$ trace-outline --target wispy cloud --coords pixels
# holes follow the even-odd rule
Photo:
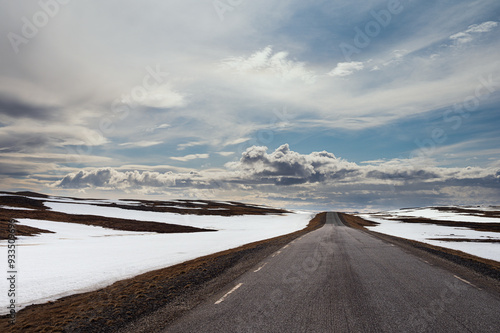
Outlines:
[[[217,154],[218,154],[225,157],[230,156],[235,154],[235,152],[221,151],[222,152],[217,152]]]
[[[450,39],[455,41],[458,44],[463,44],[471,42],[475,38],[475,34],[486,33],[491,31],[498,26],[498,22],[492,21],[488,21],[478,24],[470,25],[465,31],[459,32],[450,36]]]
[[[185,162],[196,159],[205,159],[209,158],[209,154],[191,154],[183,156],[179,157],[170,157],[170,159],[174,159],[173,160]]]
[[[161,144],[164,143],[161,141],[134,141],[136,142],[132,142],[122,143],[118,145],[127,148],[147,147],[149,147]]]
[[[204,145],[208,145],[209,143],[209,141],[191,141],[193,142],[189,142],[180,144],[177,145],[177,150],[184,150],[187,148],[199,146]]]
[[[354,62],[348,62],[338,63],[336,67],[331,71],[327,74],[330,76],[335,77],[343,77],[351,75],[357,71],[363,70],[365,66],[364,66],[363,62],[356,62],[352,61]]]
[[[314,83],[316,74],[306,68],[304,63],[295,61],[290,59],[288,52],[282,51],[274,53],[271,46],[267,46],[267,47],[254,53],[247,57],[232,57],[224,59],[221,63],[222,67],[229,69],[242,74],[265,74],[275,76],[284,80],[292,80],[297,79],[309,84]]]

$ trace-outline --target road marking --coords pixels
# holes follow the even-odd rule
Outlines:
[[[218,304],[224,301],[227,296],[228,296],[235,291],[240,287],[242,287],[240,286],[244,284],[242,283],[240,283],[237,285],[222,297],[217,301],[213,304]]]
[[[469,284],[469,285],[478,289],[480,290],[482,289],[475,286],[475,285],[468,281],[455,275],[454,276],[454,277],[465,283]]]
[[[267,265],[267,262],[265,263],[260,267],[253,272],[258,272],[259,271],[266,265]]]
[[[282,248],[285,249],[289,247],[289,244],[287,244],[287,245]]]
[[[281,252],[281,250],[278,251],[271,256],[274,257],[275,257],[275,256],[280,254]]]

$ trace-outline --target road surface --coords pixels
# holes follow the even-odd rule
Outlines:
[[[325,226],[298,239],[281,249],[208,300],[170,325],[165,332],[392,332],[500,332],[500,297],[470,284],[464,279],[446,270],[432,265],[400,248],[361,231],[344,226],[336,213],[328,213]]]

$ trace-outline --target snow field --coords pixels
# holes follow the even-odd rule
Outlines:
[[[48,230],[56,232],[52,234],[46,233],[31,237],[20,236],[16,242],[18,274],[17,298],[18,310],[29,305],[42,303],[80,292],[96,290],[117,281],[135,276],[145,272],[166,267],[199,257],[230,249],[246,244],[290,233],[305,228],[312,217],[311,214],[300,213],[283,215],[245,216],[224,217],[220,216],[202,216],[128,210],[118,208],[57,202],[44,203],[54,210],[71,214],[85,214],[177,224],[219,230],[211,232],[163,234],[114,230],[94,226],[29,219],[19,219],[20,224]],[[0,270],[7,272],[7,241],[0,241],[0,252],[5,260],[0,260]],[[8,297],[0,297],[0,314],[7,314]],[[0,290],[8,291],[8,281],[0,278]]]
[[[457,241],[449,241],[433,240],[439,238],[448,238],[453,239],[500,240],[500,233],[496,232],[477,231],[469,228],[437,225],[430,223],[407,223],[397,220],[398,217],[422,217],[437,220],[443,220],[461,222],[490,223],[500,223],[500,218],[494,218],[473,216],[461,213],[442,212],[431,208],[423,208],[421,209],[408,209],[371,214],[358,214],[358,216],[364,219],[375,222],[380,223],[376,226],[366,227],[370,230],[381,233],[417,241],[433,245],[461,251],[473,255],[487,259],[495,260],[500,262],[500,243],[493,243]]]

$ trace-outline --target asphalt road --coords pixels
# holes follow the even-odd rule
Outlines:
[[[344,226],[336,213],[328,213],[325,226],[298,239],[283,248],[232,283],[219,293],[170,325],[165,332],[380,332],[500,332],[500,296],[480,289],[445,269],[432,265],[400,248],[361,231]]]

